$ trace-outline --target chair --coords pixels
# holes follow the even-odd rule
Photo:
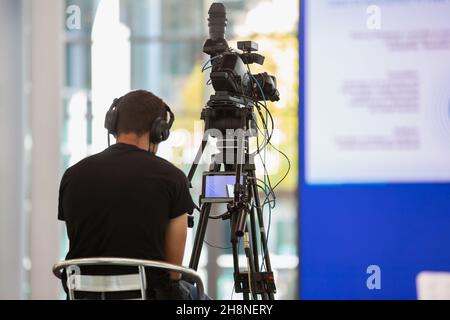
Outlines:
[[[158,261],[136,259],[120,258],[100,258],[88,258],[60,261],[53,266],[53,272],[56,277],[60,279],[65,270],[67,277],[67,283],[69,300],[75,300],[75,291],[102,293],[128,291],[140,291],[142,301],[147,298],[146,290],[147,284],[145,271],[145,267],[163,269],[169,271],[174,271],[182,274],[183,279],[189,282],[196,284],[199,300],[204,299],[204,287],[201,279],[197,272],[192,269]],[[82,266],[119,266],[136,267],[139,273],[122,275],[82,275],[80,271]]]

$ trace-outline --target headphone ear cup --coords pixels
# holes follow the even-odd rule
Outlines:
[[[150,131],[150,141],[156,144],[157,144],[163,141],[167,140],[168,136],[169,136],[169,132],[168,128],[167,123],[162,117],[158,117],[153,123],[152,127]]]
[[[170,133],[169,130],[167,123],[165,121],[164,126],[165,127],[161,134],[162,141],[164,141],[168,139]]]
[[[108,111],[105,117],[105,128],[108,130],[109,134],[116,135],[117,131],[117,110],[115,109]]]
[[[112,105],[105,115],[105,119],[104,126],[107,130],[109,134],[116,135],[117,133],[117,128],[118,112],[117,105],[119,101],[119,99],[115,99]]]

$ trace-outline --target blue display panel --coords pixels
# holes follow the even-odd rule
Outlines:
[[[316,0],[301,1],[300,38],[301,61],[300,102],[300,222],[299,254],[300,258],[300,297],[308,299],[416,299],[416,275],[423,270],[450,271],[450,58],[450,1],[370,1]]]
[[[232,175],[216,175],[214,176],[206,176],[205,197],[220,198],[220,197],[224,198],[233,196],[233,188],[236,181],[236,177]]]

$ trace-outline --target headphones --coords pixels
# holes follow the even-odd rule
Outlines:
[[[157,144],[163,141],[167,140],[170,134],[170,130],[174,122],[175,118],[173,113],[167,104],[164,104],[165,110],[169,115],[169,119],[168,123],[164,117],[158,117],[154,120],[150,126],[150,142]],[[116,98],[107,112],[105,117],[105,121],[104,126],[108,132],[108,146],[109,144],[109,134],[117,135],[118,113],[118,107],[120,102],[122,98]]]

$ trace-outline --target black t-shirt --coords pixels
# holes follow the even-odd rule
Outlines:
[[[165,260],[164,248],[166,228],[170,220],[193,210],[194,206],[188,187],[188,181],[184,173],[166,160],[132,145],[119,143],[111,146],[102,152],[85,159],[66,170],[60,185],[58,218],[66,222],[70,246],[66,259],[94,257],[117,257],[156,260]]]

